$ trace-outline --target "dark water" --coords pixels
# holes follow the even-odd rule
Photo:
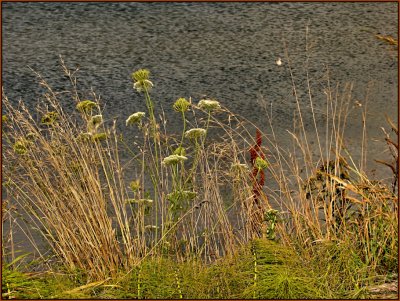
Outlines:
[[[363,103],[368,93],[369,114],[367,131],[370,138],[370,158],[380,158],[382,143],[373,142],[372,138],[382,138],[380,127],[386,125],[384,113],[397,121],[398,77],[397,60],[390,47],[375,38],[375,34],[398,36],[397,3],[2,3],[3,62],[2,77],[4,89],[9,98],[16,102],[20,98],[31,104],[36,103],[41,91],[34,76],[28,66],[42,74],[54,88],[63,90],[68,86],[58,62],[61,54],[69,67],[80,65],[79,82],[82,97],[87,98],[92,87],[106,105],[106,117],[119,117],[121,131],[125,119],[133,112],[146,109],[142,96],[133,91],[130,74],[141,67],[150,69],[155,87],[153,95],[156,105],[164,108],[170,125],[177,128],[181,122],[171,110],[172,103],[179,97],[191,97],[196,102],[205,95],[217,99],[234,112],[239,113],[263,128],[268,123],[259,100],[262,95],[273,112],[273,123],[284,144],[289,137],[285,130],[292,127],[293,109],[292,85],[285,57],[285,44],[290,57],[301,101],[307,104],[305,73],[306,47],[306,27],[309,23],[309,41],[313,46],[309,53],[309,70],[316,108],[320,107],[325,97],[322,92],[325,86],[325,67],[329,66],[331,85],[354,83],[353,99]],[[358,150],[361,132],[360,111],[354,110],[349,119],[348,125],[349,147]],[[312,125],[311,114],[305,114],[306,127]],[[283,66],[277,66],[275,62],[278,57],[283,58]],[[64,105],[72,110],[75,105],[71,100]],[[324,116],[317,115],[318,122],[324,122]]]

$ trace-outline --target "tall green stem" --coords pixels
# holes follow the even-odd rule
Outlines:
[[[159,163],[160,165],[158,153],[159,152],[158,145],[159,141],[157,133],[157,126],[155,117],[154,112],[154,108],[153,103],[150,97],[147,87],[144,87],[144,93],[147,107],[149,112],[151,127],[151,131],[153,138],[154,142],[155,164],[156,171],[155,174],[152,178],[153,185],[155,190],[154,196],[155,208],[155,223],[157,227],[158,225],[158,198],[159,172],[160,168]],[[156,240],[158,239],[158,226],[155,231],[155,236]]]
[[[183,127],[182,137],[181,138],[180,147],[182,147],[184,136],[184,135],[186,131],[186,122],[185,115],[184,111],[182,111]]]

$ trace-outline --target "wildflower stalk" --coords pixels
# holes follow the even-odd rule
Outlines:
[[[192,103],[188,102],[185,98],[180,98],[176,100],[173,106],[173,109],[177,112],[181,112],[182,117],[183,121],[183,131],[181,140],[179,148],[180,147],[182,147],[183,141],[185,135],[186,129],[186,124],[185,113],[189,108],[191,104]]]
[[[204,136],[202,138],[202,144],[204,147],[204,145],[208,131],[211,118],[211,111],[208,111],[208,116],[206,126],[206,132]]]
[[[196,138],[195,143],[195,152],[193,164],[190,170],[186,180],[184,184],[185,187],[194,174],[200,161],[201,152],[202,148],[204,151],[204,143],[203,141],[200,145]]]
[[[159,176],[160,172],[159,151],[158,142],[159,144],[159,138],[157,134],[157,126],[156,119],[154,113],[154,106],[150,96],[149,89],[154,85],[148,80],[149,75],[149,71],[141,69],[133,73],[131,77],[135,80],[134,87],[138,92],[143,92],[145,97],[146,104],[149,114],[150,121],[151,133],[153,137],[154,144],[155,164],[155,173],[152,173],[151,178],[153,185],[154,189],[155,213],[155,224],[158,225],[158,198],[159,190],[158,186],[160,182]],[[158,235],[158,227],[155,230],[155,237],[157,241]]]
[[[186,125],[185,112],[183,111],[180,113],[182,114],[183,124],[183,129],[180,145],[181,148],[182,146],[184,137],[186,130]]]

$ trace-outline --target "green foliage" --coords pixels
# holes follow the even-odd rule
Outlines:
[[[268,168],[268,164],[265,160],[260,157],[257,157],[254,164],[255,166],[258,170],[262,170]]]
[[[11,268],[11,265],[3,265],[2,270],[2,298],[6,299],[25,298],[29,297],[30,294],[35,293],[34,289],[35,283],[27,276],[23,273],[17,270]]]
[[[258,239],[253,241],[236,255],[229,259],[223,260],[212,267],[209,272],[210,284],[210,293],[213,298],[243,298],[247,299],[251,298],[264,299],[292,299],[319,298],[324,296],[324,292],[318,283],[317,279],[310,270],[306,269],[301,263],[300,259],[289,248],[272,241],[263,239]]]

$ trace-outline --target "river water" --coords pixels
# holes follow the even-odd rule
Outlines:
[[[154,83],[153,98],[158,106],[164,108],[169,125],[173,128],[181,125],[170,107],[178,97],[191,97],[196,102],[205,96],[217,99],[232,111],[242,115],[263,128],[268,123],[260,98],[272,113],[274,126],[284,145],[290,138],[285,130],[292,127],[294,105],[291,80],[285,50],[289,55],[300,100],[307,107],[308,101],[306,82],[306,29],[308,25],[308,42],[313,46],[308,53],[308,71],[312,84],[314,101],[317,108],[324,98],[325,72],[329,66],[331,85],[353,83],[353,100],[365,104],[367,94],[369,111],[367,129],[370,141],[370,169],[375,168],[372,158],[382,158],[382,142],[377,143],[372,139],[382,138],[380,127],[386,126],[384,114],[388,114],[393,120],[397,120],[398,96],[398,81],[397,52],[393,52],[390,46],[375,38],[375,34],[398,36],[397,3],[228,3],[53,3],[2,3],[2,52],[3,58],[2,79],[5,93],[13,102],[22,99],[33,107],[42,92],[30,67],[41,73],[56,90],[68,87],[59,63],[59,54],[63,57],[67,65],[73,67],[79,64],[78,82],[82,98],[89,97],[91,88],[100,95],[106,106],[106,117],[119,117],[119,128],[123,131],[125,118],[133,112],[146,110],[142,96],[133,91],[130,74],[140,68],[149,68]],[[358,150],[361,136],[361,113],[355,109],[350,115],[348,126],[349,147]],[[311,114],[303,116],[307,127],[312,125]],[[66,108],[72,110],[75,104],[71,101],[65,103]],[[279,67],[275,61],[280,57],[284,63]],[[317,122],[323,122],[323,115],[317,115]]]

